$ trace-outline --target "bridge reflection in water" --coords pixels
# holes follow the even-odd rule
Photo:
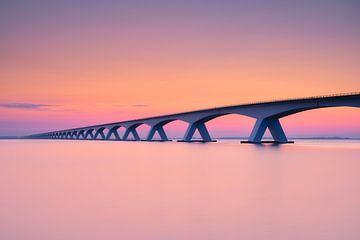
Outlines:
[[[339,107],[347,106],[350,107],[360,107],[360,92],[356,93],[352,93],[322,96],[303,98],[280,100],[265,102],[259,102],[230,106],[165,115],[133,120],[103,124],[56,131],[26,136],[26,138],[35,139],[67,139],[90,140],[100,139],[103,140],[114,140],[125,141],[130,140],[130,135],[132,135],[134,140],[159,141],[154,139],[155,133],[159,133],[160,141],[169,141],[168,137],[164,129],[165,125],[176,120],[180,120],[188,123],[188,127],[181,142],[192,142],[196,141],[207,142],[213,141],[206,127],[206,122],[221,116],[232,114],[239,114],[257,119],[251,133],[246,143],[260,143],[268,141],[261,141],[267,128],[269,130],[275,143],[290,143],[286,136],[279,120],[284,117],[297,113],[318,108]],[[150,130],[145,140],[141,139],[136,129],[143,124],[150,126]],[[196,130],[200,133],[201,140],[193,140]],[[118,132],[118,128],[125,128],[125,132],[121,138]],[[108,130],[105,136],[104,129]]]

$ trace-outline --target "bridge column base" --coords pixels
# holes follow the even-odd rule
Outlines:
[[[94,129],[90,129],[86,131],[85,135],[84,140],[92,140],[94,137],[93,133]]]
[[[146,141],[169,141],[169,140],[164,130],[162,125],[154,125],[156,126],[152,126],[146,139]],[[156,132],[158,132],[159,136],[160,136],[160,140],[157,140],[153,139]]]
[[[85,137],[84,130],[80,130],[76,138],[77,139],[85,139]]]
[[[131,141],[129,138],[128,140],[130,133],[132,134],[134,138],[133,141],[139,141],[141,140],[139,135],[137,131],[136,132],[136,127],[131,127],[127,128],[125,132],[122,140],[125,141]]]
[[[119,135],[117,130],[121,127],[119,126],[115,126],[117,127],[114,127],[110,129],[109,130],[109,131],[106,137],[106,140],[112,140],[114,139],[110,139],[112,134],[113,134],[115,138],[114,140],[120,141],[121,139]]]
[[[94,136],[93,139],[96,140],[105,140],[106,138],[106,137],[103,131],[104,131],[105,128],[103,127],[101,128],[100,128],[96,131]],[[98,136],[102,137],[99,139],[97,139]]]
[[[154,139],[150,140],[144,139],[140,141],[149,142],[170,142],[173,140],[168,139],[168,140]]]
[[[270,142],[268,141],[262,141],[263,136],[267,128],[268,128],[274,140],[273,142],[276,143],[287,143],[289,142],[283,130],[279,120],[278,118],[274,118],[268,117],[270,118],[257,119],[257,120],[249,138],[250,139],[246,142],[253,143],[257,143]]]
[[[202,140],[191,140],[187,141],[183,140],[177,140],[177,142],[181,142],[194,143],[204,143],[213,142],[217,142],[217,140],[212,140],[208,141]]]
[[[194,123],[190,123],[188,128],[185,134],[183,139],[178,141],[179,142],[212,142],[215,140],[212,140],[208,131],[206,127],[204,122],[196,122]],[[194,134],[197,129],[202,139],[200,140],[192,140]]]
[[[293,141],[282,142],[274,141],[262,141],[258,142],[246,141],[240,141],[240,143],[245,144],[292,144],[295,142]]]

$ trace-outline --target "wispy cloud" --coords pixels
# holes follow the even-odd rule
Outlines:
[[[135,105],[131,105],[131,107],[149,107],[149,105],[143,104],[133,104]]]
[[[52,105],[44,104],[26,103],[0,103],[0,107],[4,108],[8,108],[25,109],[41,109],[47,107],[54,106]]]
[[[114,107],[132,107],[139,108],[146,107],[150,107],[150,105],[144,104],[138,104],[126,105],[116,104],[118,105],[114,105]]]

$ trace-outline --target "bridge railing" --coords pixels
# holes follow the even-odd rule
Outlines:
[[[333,97],[337,97],[352,96],[360,95],[360,92],[352,92],[348,93],[341,93],[322,95],[305,97],[293,98],[278,99],[280,98],[274,98],[270,100],[267,100],[252,102],[243,103],[238,105],[224,106],[220,106],[215,108],[221,108],[239,106],[253,105],[260,104],[271,103],[278,102],[297,101],[303,100],[318,99],[324,99]]]

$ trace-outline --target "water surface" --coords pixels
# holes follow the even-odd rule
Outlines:
[[[299,140],[294,144],[275,146],[261,146],[242,144],[234,140],[208,144],[129,142],[76,141],[64,140],[1,140],[0,148],[0,239],[28,240],[131,239],[181,240],[218,239],[250,239],[254,240],[285,239],[360,239],[360,141],[313,141]]]

